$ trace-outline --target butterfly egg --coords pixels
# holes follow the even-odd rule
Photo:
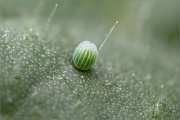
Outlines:
[[[98,56],[98,51],[96,45],[90,41],[84,41],[80,43],[75,49],[73,55],[73,63],[76,68],[83,70],[89,70],[90,68],[95,62]]]
[[[119,21],[116,21],[112,28],[109,31],[105,36],[102,41],[98,48],[97,48],[95,44],[90,41],[84,41],[82,42],[75,48],[72,59],[73,61],[74,66],[79,69],[83,70],[87,70],[91,68],[90,67],[94,64],[97,59],[98,53],[101,49],[108,38],[112,32],[118,22]]]

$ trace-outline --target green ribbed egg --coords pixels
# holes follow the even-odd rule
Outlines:
[[[73,63],[76,68],[83,70],[89,70],[90,68],[95,62],[97,58],[98,54],[97,48],[95,44],[90,41],[84,41],[82,42],[75,48],[73,56]]]
[[[116,21],[112,28],[109,31],[105,36],[102,41],[98,48],[97,48],[95,44],[90,41],[84,41],[79,44],[75,49],[72,57],[73,63],[76,68],[83,70],[89,70],[95,62],[97,60],[98,54],[100,50],[112,32],[118,22],[119,21]]]

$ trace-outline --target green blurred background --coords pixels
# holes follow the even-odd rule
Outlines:
[[[130,40],[130,42],[150,42],[152,41],[167,45],[168,47],[177,49],[179,44],[179,4],[179,0],[127,0],[129,1],[121,0],[60,0],[30,0],[0,0],[0,11],[1,23],[3,18],[18,18],[41,19],[46,21],[49,15],[52,11],[55,4],[59,4],[58,8],[53,19],[53,22],[56,22],[59,26],[66,30],[71,29],[69,34],[72,34],[76,32],[80,32],[83,36],[74,36],[82,40],[87,39],[94,41],[98,43],[105,33],[114,22],[118,20],[119,24],[115,33],[118,39],[110,41],[116,42],[119,41],[126,41]],[[73,29],[73,27],[78,27],[79,31]],[[101,33],[99,37],[97,32]]]

